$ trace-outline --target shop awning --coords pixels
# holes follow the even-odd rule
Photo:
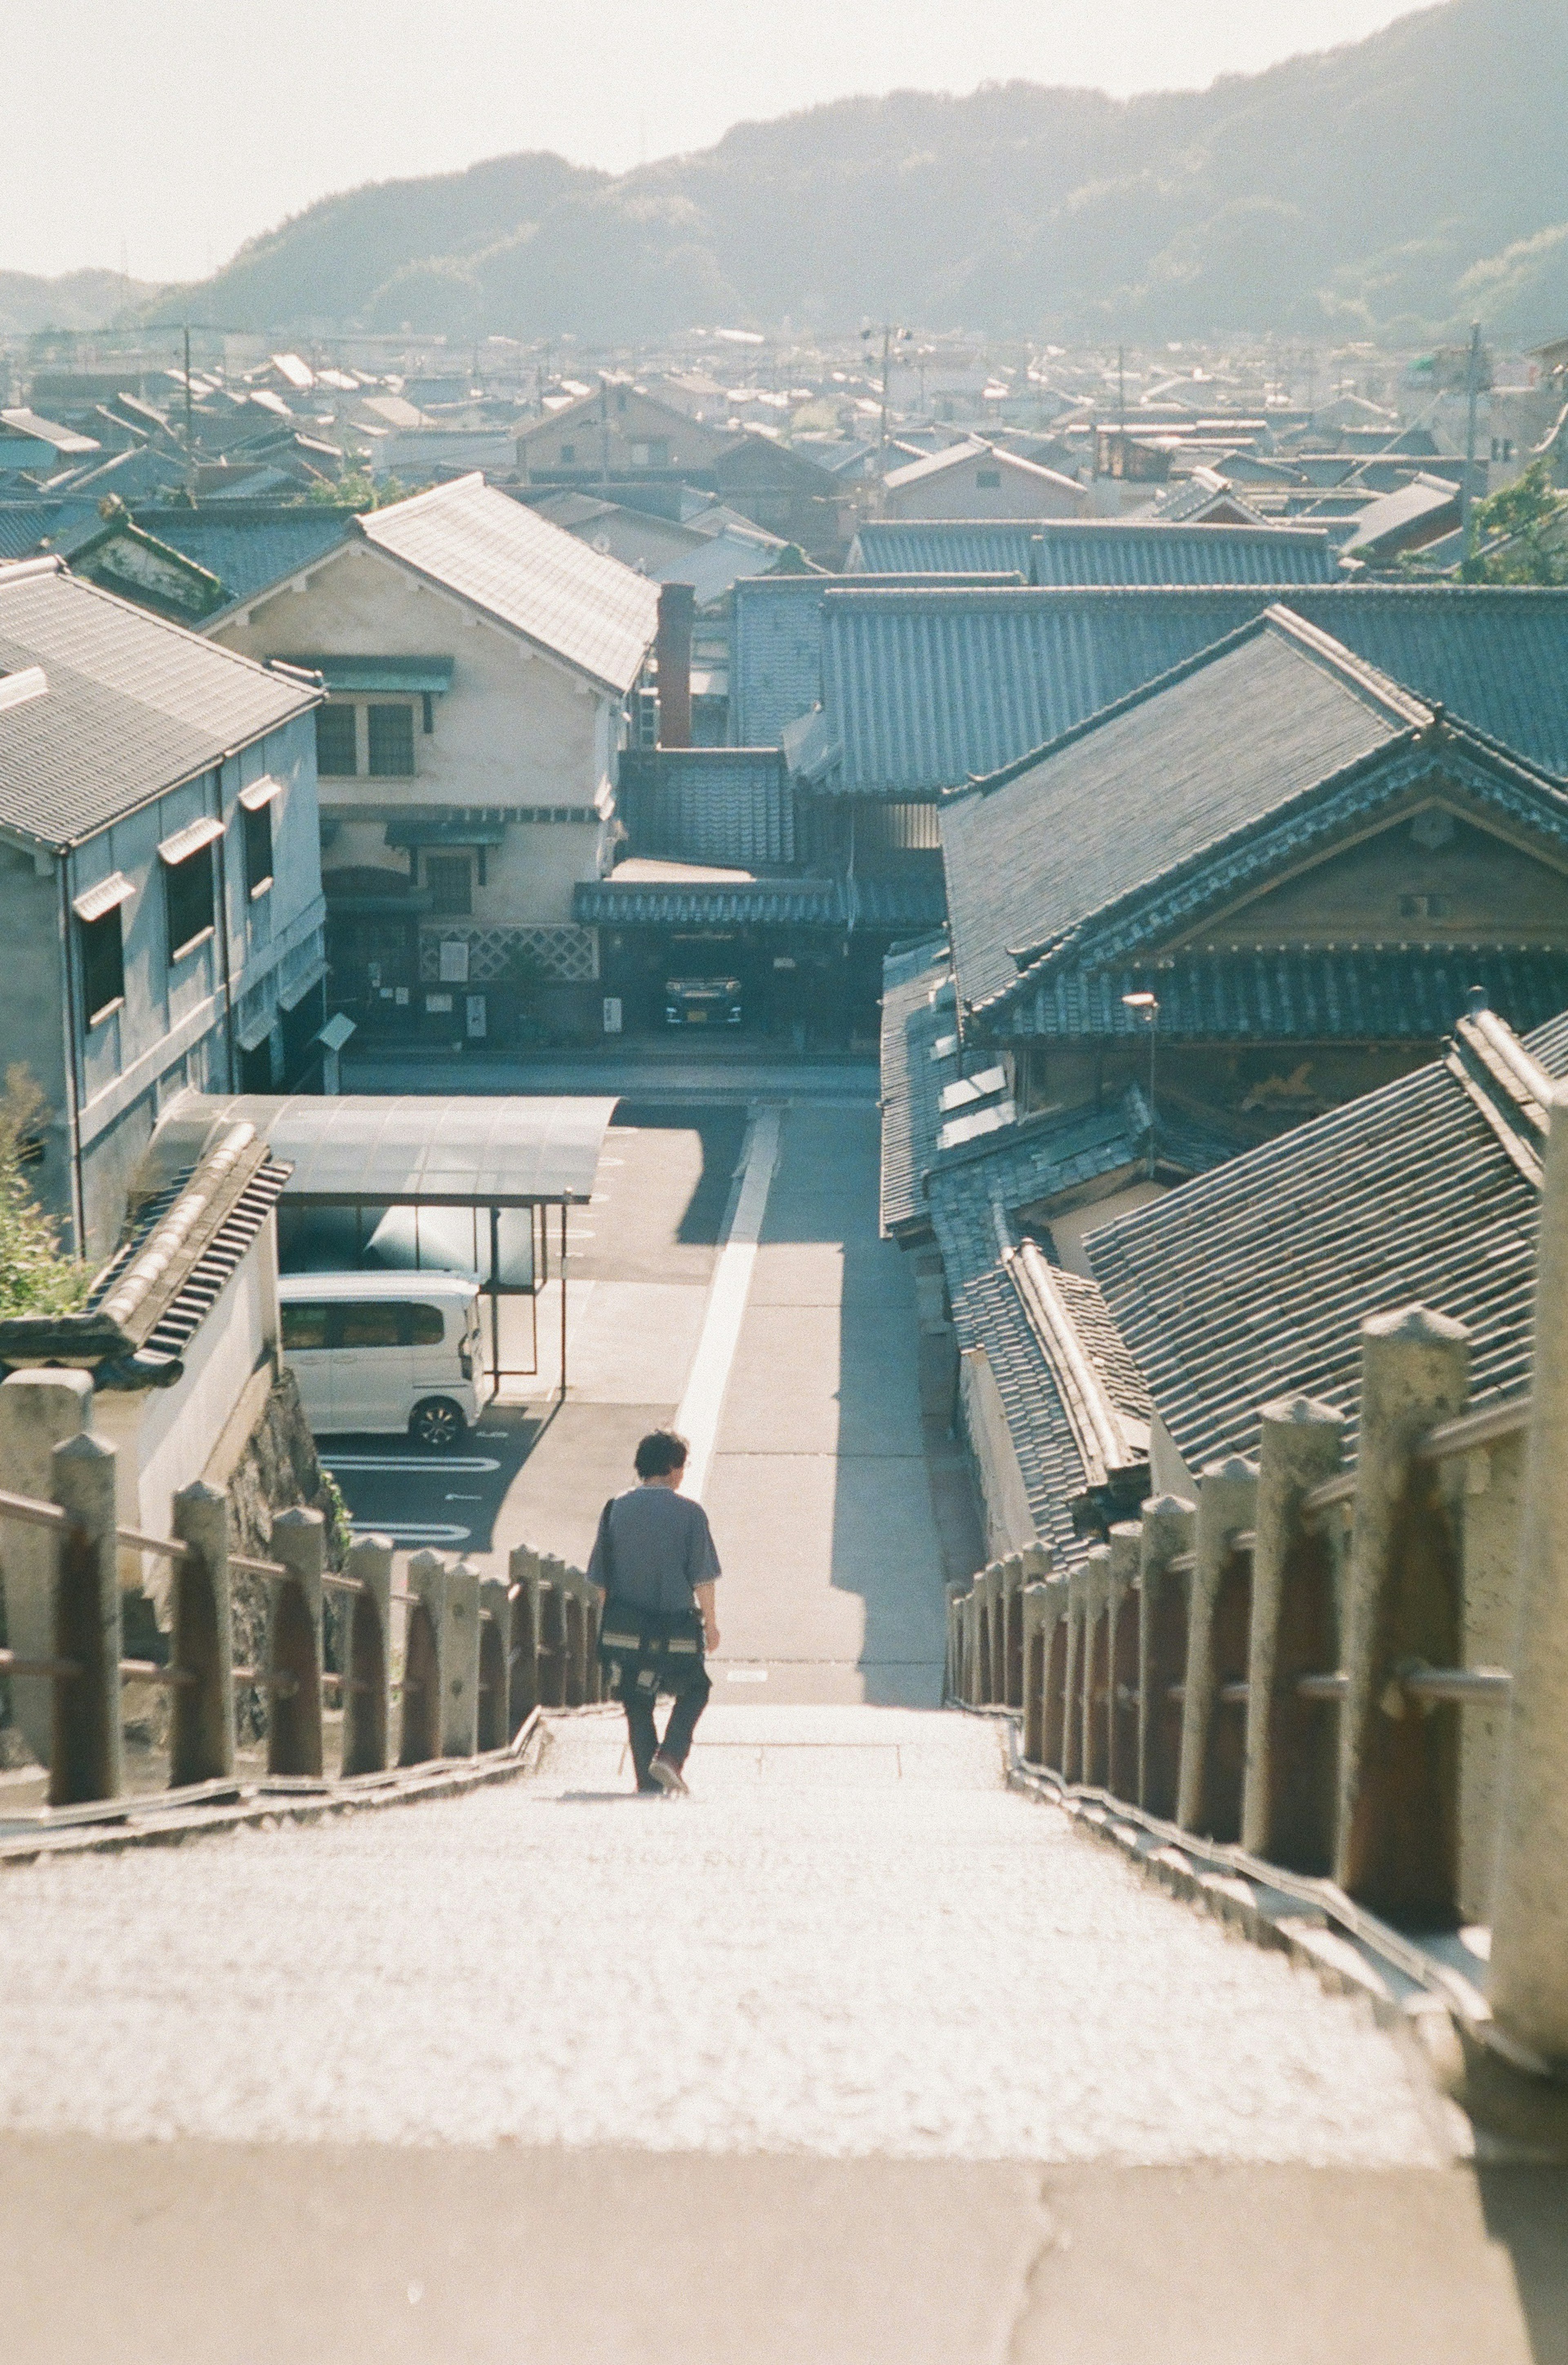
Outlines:
[[[395,819],[386,826],[385,842],[391,848],[489,847],[503,844],[507,828],[504,821],[484,816],[473,819],[450,816],[428,819],[410,817]]]
[[[295,1202],[345,1205],[518,1207],[588,1201],[615,1099],[515,1096],[372,1095],[222,1096],[185,1095],[158,1132],[166,1157],[188,1153],[193,1132],[204,1140],[210,1127],[248,1123],[293,1170],[285,1195]]]
[[[443,694],[451,690],[454,659],[437,656],[373,656],[308,654],[285,657],[281,662],[321,676],[329,691],[340,694]]]

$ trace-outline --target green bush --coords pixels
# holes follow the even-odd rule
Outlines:
[[[91,1279],[87,1268],[64,1254],[60,1248],[57,1223],[40,1209],[28,1185],[26,1167],[48,1110],[43,1094],[23,1065],[9,1067],[0,1104],[0,1315],[70,1312],[81,1305]]]

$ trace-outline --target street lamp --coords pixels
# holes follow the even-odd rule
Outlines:
[[[1156,1176],[1155,1082],[1159,1004],[1157,996],[1150,991],[1140,991],[1123,994],[1121,998],[1124,1006],[1136,1012],[1148,1024],[1149,1031],[1149,1081],[1148,1084],[1149,1125],[1148,1164],[1148,1179],[1152,1182]]]

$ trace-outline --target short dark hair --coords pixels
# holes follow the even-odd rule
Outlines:
[[[689,1448],[686,1440],[671,1429],[661,1429],[649,1433],[641,1440],[635,1451],[634,1468],[639,1478],[663,1477],[683,1468],[688,1459]]]

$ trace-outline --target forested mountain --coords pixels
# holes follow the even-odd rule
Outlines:
[[[542,154],[498,160],[460,174],[375,185],[321,202],[245,248],[202,288],[164,297],[160,314],[239,327],[364,325],[633,341],[716,319],[841,329],[867,315],[1007,332],[1170,338],[1254,328],[1294,334],[1427,338],[1480,313],[1498,337],[1529,342],[1568,325],[1568,159],[1562,99],[1568,84],[1568,9],[1562,0],[1447,0],[1360,43],[1193,92],[1116,102],[1100,94],[1011,83],[957,98],[902,92],[735,128],[711,149],[610,178]]]

